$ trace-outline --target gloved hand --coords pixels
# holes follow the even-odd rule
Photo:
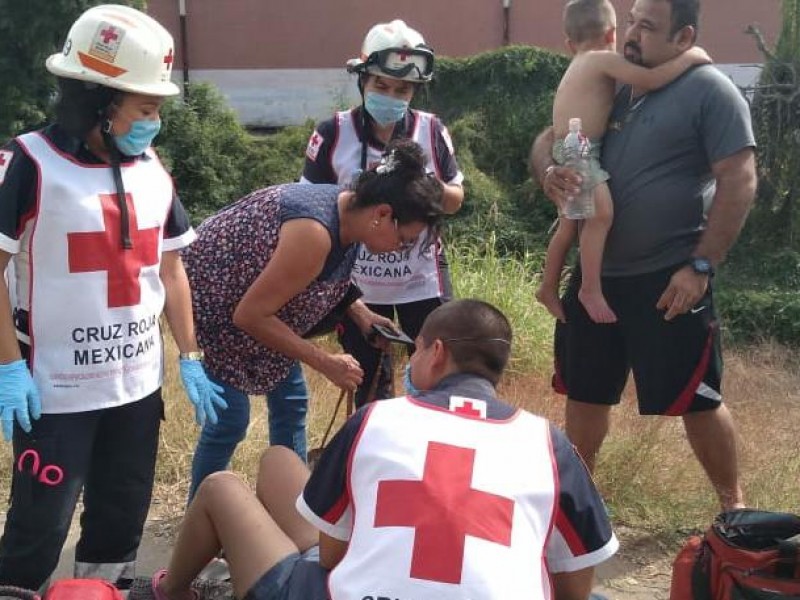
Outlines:
[[[180,371],[183,384],[188,397],[195,407],[195,414],[196,422],[202,426],[207,418],[212,425],[218,422],[216,409],[227,409],[228,405],[221,395],[223,388],[209,380],[200,360],[180,359]]]
[[[39,419],[41,412],[41,402],[39,394],[25,360],[20,359],[7,364],[0,364],[0,419],[5,440],[10,441],[13,435],[13,423],[15,418],[25,432],[31,432],[31,419]]]

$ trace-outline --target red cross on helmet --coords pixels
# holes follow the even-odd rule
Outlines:
[[[46,62],[47,69],[57,76],[91,82],[127,92],[158,96],[168,96],[180,93],[180,88],[170,81],[173,61],[173,38],[165,28],[149,16],[135,9],[121,5],[100,5],[87,10],[75,21],[70,29],[62,52],[50,56]]]
[[[434,51],[426,45],[424,39],[420,33],[406,25],[404,21],[398,19],[387,23],[380,23],[372,27],[364,39],[360,57],[349,60],[346,65],[349,72],[368,73],[419,83],[427,82],[432,78],[434,66]]]

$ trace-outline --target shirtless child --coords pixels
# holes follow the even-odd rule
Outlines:
[[[559,165],[564,163],[563,142],[571,118],[578,117],[582,120],[583,134],[590,139],[592,147],[591,183],[594,187],[595,216],[583,222],[579,232],[579,222],[560,216],[557,230],[549,243],[542,280],[535,297],[560,321],[566,320],[559,297],[559,284],[566,255],[579,233],[582,281],[578,297],[591,319],[599,323],[615,323],[616,317],[603,296],[601,285],[601,268],[604,243],[613,218],[612,199],[606,182],[609,177],[599,164],[601,145],[613,103],[617,83],[632,85],[635,97],[667,85],[695,65],[711,63],[711,59],[703,49],[695,46],[678,57],[653,69],[633,64],[616,52],[616,15],[610,0],[570,0],[565,7],[563,18],[567,44],[573,58],[561,81],[555,96],[553,110],[554,160]]]

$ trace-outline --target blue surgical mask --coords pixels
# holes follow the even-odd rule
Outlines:
[[[137,120],[132,122],[130,129],[126,134],[114,137],[115,144],[121,153],[127,156],[138,156],[150,147],[154,138],[158,135],[161,125],[161,120]]]
[[[405,368],[403,382],[404,387],[407,395],[412,396],[418,396],[422,391],[415,387],[411,379],[411,367],[410,363],[407,363]]]
[[[408,101],[398,99],[375,92],[367,92],[365,99],[365,107],[367,111],[380,126],[387,126],[397,122],[404,118],[409,106]]]

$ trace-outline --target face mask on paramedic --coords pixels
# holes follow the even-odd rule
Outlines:
[[[365,99],[365,107],[367,111],[380,126],[387,126],[397,122],[404,118],[409,106],[409,102],[404,100],[394,98],[375,92],[367,92]]]
[[[153,139],[158,135],[161,125],[161,120],[136,120],[131,123],[130,130],[125,134],[114,137],[115,144],[122,154],[129,156],[138,156],[147,150],[151,146]]]

